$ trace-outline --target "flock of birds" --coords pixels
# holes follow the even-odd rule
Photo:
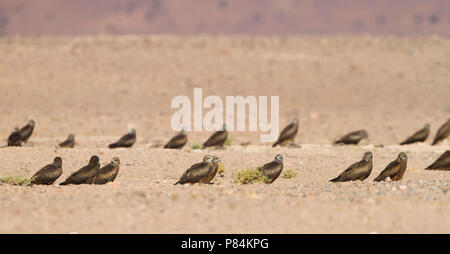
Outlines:
[[[59,185],[76,184],[105,184],[114,181],[119,171],[120,161],[118,157],[114,157],[107,165],[100,168],[99,157],[95,155],[90,158],[88,164],[72,174]],[[218,171],[220,159],[216,156],[205,155],[202,162],[194,164],[186,170],[175,184],[211,183]],[[373,165],[371,152],[365,152],[362,160],[351,165],[337,177],[329,182],[341,182],[358,180],[363,181],[370,175]],[[43,167],[31,177],[31,185],[36,184],[51,185],[63,174],[61,157],[56,157],[52,163]],[[407,167],[407,153],[401,152],[395,160],[388,164],[384,170],[373,181],[383,181],[389,178],[393,181],[401,180]],[[35,125],[34,120],[30,120],[23,128],[15,128],[8,138],[8,146],[20,146],[28,141],[33,132]],[[267,183],[271,183],[279,177],[283,169],[283,158],[282,154],[277,154],[273,160],[256,169],[269,179]],[[298,131],[298,120],[294,119],[291,123],[282,130],[277,140],[272,146],[284,146],[293,143]],[[228,137],[228,133],[225,124],[222,129],[211,135],[207,141],[203,143],[203,148],[210,147],[223,147]],[[334,144],[357,144],[363,139],[368,138],[368,132],[364,130],[357,130],[346,135],[334,142]],[[423,142],[428,138],[430,131],[430,125],[426,124],[423,128],[419,130],[399,144],[402,145]],[[136,141],[136,132],[133,127],[129,132],[120,138],[117,142],[109,144],[109,148],[132,147]],[[429,170],[450,170],[450,150],[446,150],[436,161],[425,169]],[[186,133],[183,129],[162,148],[169,149],[181,149],[188,141]],[[450,136],[450,118],[438,130],[431,145],[436,144]],[[59,144],[60,147],[75,147],[75,136],[71,133],[67,139]]]

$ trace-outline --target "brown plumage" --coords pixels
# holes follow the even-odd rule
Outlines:
[[[219,164],[220,160],[217,156],[213,156],[212,163],[212,167],[209,171],[206,177],[201,180],[200,182],[207,184],[211,183],[211,182],[214,178],[216,175],[219,168]]]
[[[66,140],[60,143],[59,146],[63,148],[63,147],[72,148],[74,147],[75,143],[74,135],[73,134],[69,134],[69,135]]]
[[[124,147],[128,148],[133,146],[136,141],[136,132],[134,128],[132,128],[129,132],[120,138],[117,142],[110,144],[109,143],[109,148],[114,149],[112,148]]]
[[[224,123],[223,128],[221,131],[217,131],[213,134],[210,137],[203,145],[203,148],[210,147],[223,147],[224,144],[227,138],[228,134],[226,129],[226,125]]]
[[[31,177],[31,184],[44,185],[50,185],[54,183],[61,175],[63,171],[62,168],[62,159],[59,157],[55,157],[53,163],[47,165],[42,168]]]
[[[113,157],[110,163],[99,169],[95,175],[92,180],[92,183],[97,184],[105,184],[109,182],[113,182],[117,176],[119,171],[120,165],[120,161],[118,157]]]
[[[21,135],[21,141],[27,144],[28,140],[32,134],[35,126],[35,124],[34,120],[30,120],[26,125],[19,130],[19,131]]]
[[[21,136],[20,132],[18,128],[14,128],[13,132],[9,135],[8,140],[8,146],[21,146]]]
[[[60,185],[77,184],[88,184],[92,183],[93,176],[94,177],[97,173],[100,167],[99,158],[100,157],[93,155],[90,159],[89,164],[83,167],[77,171],[71,174],[64,182],[60,183]]]
[[[438,130],[433,141],[432,145],[434,145],[447,138],[450,134],[450,118],[449,118],[446,123],[443,124]]]
[[[368,137],[368,133],[367,131],[362,129],[362,130],[353,131],[342,137],[338,140],[333,143],[335,144],[357,144],[363,139],[369,138]]]
[[[411,136],[409,137],[404,141],[400,143],[400,145],[413,144],[411,143],[421,142],[425,141],[428,137],[430,132],[430,125],[427,123],[424,127],[416,132]]]
[[[278,178],[281,173],[283,169],[283,157],[281,154],[277,154],[274,159],[274,160],[270,162],[265,164],[262,166],[257,168],[257,170],[261,172],[262,174],[268,178],[268,182],[265,183],[272,183]]]
[[[403,152],[399,153],[399,154],[397,159],[388,164],[386,168],[373,180],[377,182],[382,181],[383,181],[388,177],[393,181],[397,181],[401,179],[403,176],[406,170],[407,166],[407,157],[406,153]]]
[[[298,130],[298,119],[293,119],[293,120],[289,125],[284,128],[280,134],[278,140],[271,146],[274,147],[278,145],[283,146],[284,146],[290,142],[293,142],[297,134]]]
[[[181,149],[187,142],[188,141],[187,136],[184,130],[181,130],[177,135],[170,139],[170,141],[163,147],[166,149]]]
[[[203,180],[208,176],[210,172],[213,168],[213,161],[214,157],[209,155],[205,155],[202,162],[194,164],[184,172],[182,176],[180,178],[174,185],[179,184],[184,184],[188,183],[192,184],[201,182],[206,180]]]
[[[364,155],[362,160],[351,165],[343,172],[337,177],[329,181],[332,182],[338,182],[353,181],[358,180],[362,181],[367,178],[370,174],[372,170],[373,165],[372,158],[373,156],[371,152],[366,152]]]
[[[436,161],[426,168],[426,170],[450,170],[450,150],[448,150],[442,154]]]

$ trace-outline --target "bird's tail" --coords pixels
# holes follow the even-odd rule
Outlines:
[[[68,185],[69,183],[65,181],[59,184],[60,185]]]
[[[432,142],[432,145],[436,145],[439,141],[436,139]]]
[[[109,144],[109,148],[117,148],[118,147],[117,143],[111,143],[113,144]]]
[[[341,140],[337,140],[332,143],[334,144],[339,144],[343,142]]]
[[[339,180],[339,176],[333,179],[329,180],[329,182],[338,182]]]
[[[379,182],[383,180],[381,176],[376,177],[373,181],[375,182]]]
[[[277,140],[272,146],[273,147],[277,146],[279,144]]]
[[[180,183],[180,181],[177,181],[177,182],[173,184],[176,185]]]
[[[33,176],[32,178],[29,178],[29,183],[24,186],[33,186],[34,182]]]

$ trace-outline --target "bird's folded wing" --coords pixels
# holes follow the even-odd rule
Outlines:
[[[272,162],[265,164],[262,168],[261,172],[263,172],[263,174],[270,178],[277,176],[280,172],[283,166],[283,164],[278,162],[272,161]]]
[[[384,178],[382,179],[389,177],[391,178],[398,173],[400,164],[397,159],[387,165],[386,168],[379,174]]]
[[[227,137],[227,132],[223,131],[217,131],[219,132],[215,132],[205,143],[207,145],[215,144],[220,142],[226,139]]]
[[[284,128],[280,134],[279,140],[282,140],[290,137],[296,133],[297,131],[297,127],[294,123],[291,124]]]

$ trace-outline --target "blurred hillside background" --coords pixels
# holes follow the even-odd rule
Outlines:
[[[367,34],[408,36],[436,34],[446,36],[450,36],[450,0],[276,0],[109,0],[0,0],[0,35],[34,35],[44,34],[67,35],[118,34],[259,34],[263,35],[278,34]]]

